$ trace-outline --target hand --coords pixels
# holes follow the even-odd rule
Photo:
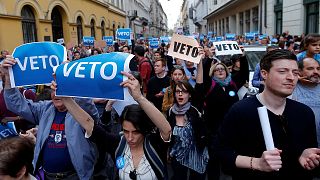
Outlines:
[[[122,71],[121,74],[122,74],[127,77],[128,77],[128,79],[120,84],[121,86],[129,88],[128,89],[130,94],[134,99],[134,100],[138,101],[139,99],[143,97],[143,95],[141,94],[139,81],[131,74],[127,72]]]
[[[318,166],[320,161],[320,155],[319,157],[320,151],[320,149],[318,148],[309,148],[304,150],[299,158],[299,162],[302,167],[308,170],[311,170]]]
[[[57,85],[55,81],[51,81],[51,86],[50,86],[53,91],[56,91],[57,89]],[[60,99],[64,102],[67,102],[69,100],[70,101],[74,99],[71,97],[60,97],[58,98],[62,98]]]
[[[1,68],[2,73],[7,76],[9,75],[8,68],[11,67],[16,64],[16,60],[12,57],[14,56],[9,55],[8,54],[4,60],[3,60]]]
[[[115,101],[113,100],[108,100],[108,101],[105,108],[106,111],[111,111],[112,107],[112,105],[113,105]]]
[[[205,52],[202,46],[199,46],[198,49],[198,53],[199,51],[198,56],[201,56],[201,59],[204,59],[205,57]]]
[[[280,155],[282,151],[277,149],[272,150],[264,151],[260,159],[258,157],[256,162],[252,162],[255,164],[253,165],[254,169],[255,169],[266,172],[277,171],[282,167],[281,155],[280,157]]]
[[[160,92],[154,96],[157,97],[160,98],[158,97],[163,97],[164,95],[164,93],[162,91]]]
[[[33,128],[28,130],[27,130],[25,134],[20,133],[20,136],[26,138],[30,139],[34,144],[36,143],[36,139],[38,128]]]

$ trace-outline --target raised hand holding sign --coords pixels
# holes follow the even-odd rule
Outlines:
[[[53,69],[61,64],[65,60],[67,60],[67,56],[66,49],[61,45],[57,43],[51,42],[38,42],[34,43],[30,43],[22,45],[16,48],[13,53],[13,56],[17,64],[9,68],[11,87],[30,85],[45,84],[49,84],[53,79],[52,77]]]
[[[116,99],[120,100],[124,100],[126,95],[125,91],[128,89],[122,87],[118,85],[127,79],[121,73],[121,71],[129,72],[129,63],[133,56],[133,55],[126,53],[109,53],[107,54],[102,54],[85,58],[62,65],[57,68],[56,73],[56,80],[58,87],[56,93],[57,96],[85,97],[95,98]]]

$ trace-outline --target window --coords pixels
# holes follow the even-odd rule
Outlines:
[[[245,18],[246,28],[246,32],[250,32],[250,10],[246,10],[248,11],[245,11]]]
[[[214,5],[217,5],[217,0],[214,0]]]
[[[229,25],[229,17],[226,17],[226,32],[224,33],[229,33],[230,32]]]
[[[22,25],[23,39],[24,43],[28,43],[37,41],[37,35],[36,26],[35,17],[32,10],[30,6],[24,6],[21,11],[22,21]]]
[[[105,23],[103,20],[101,23],[101,30],[102,40],[105,35]]]
[[[80,16],[77,18],[77,32],[78,42],[80,45],[81,41],[82,43],[83,35],[82,20]]]
[[[58,39],[63,38],[63,31],[62,18],[60,13],[57,7],[55,7],[52,11],[51,20],[52,18],[52,28],[53,42],[56,42],[57,40]]]
[[[91,37],[94,37],[95,39],[95,23],[93,19],[90,21]]]
[[[277,11],[276,13],[275,11],[276,24],[275,29],[276,27],[275,31],[276,29],[276,34],[281,34],[282,32],[282,11]]]
[[[252,9],[252,19],[253,27],[253,31],[258,31],[258,13],[259,9],[260,8],[256,7]]]
[[[240,33],[241,35],[244,34],[243,30],[244,18],[244,14],[245,13],[241,12],[239,14],[239,19],[240,23],[239,21],[240,27]]]
[[[319,2],[315,2],[315,3],[306,4],[306,33],[319,33]]]

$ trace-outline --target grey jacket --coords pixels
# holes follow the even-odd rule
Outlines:
[[[38,164],[41,157],[39,157],[42,148],[49,134],[52,123],[54,119],[55,113],[55,108],[52,101],[42,101],[34,103],[34,102],[25,99],[18,90],[19,89],[15,88],[10,89],[4,89],[4,96],[7,108],[11,111],[27,119],[32,123],[39,125],[38,130],[36,143],[35,148],[33,164],[35,169],[37,170],[39,165]],[[69,152],[72,163],[80,179],[87,180],[91,178],[93,174],[96,157],[97,153],[93,144],[89,140],[85,138],[85,131],[76,120],[74,120],[71,114],[67,113],[65,121],[65,131],[67,142]],[[77,103],[87,112],[92,116],[94,120],[99,120],[98,112],[91,99],[76,99]]]

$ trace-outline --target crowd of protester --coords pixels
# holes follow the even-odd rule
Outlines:
[[[235,38],[239,45],[258,44],[266,46],[266,54],[257,65],[252,80],[252,85],[259,89],[260,94],[240,100],[237,94],[240,87],[248,87],[249,80],[248,61],[245,55],[233,55],[227,60],[220,60],[215,54],[215,48],[206,37],[199,42],[199,55],[201,59],[199,64],[173,57],[168,55],[169,44],[161,43],[159,48],[152,50],[144,40],[132,41],[129,47],[128,42],[116,41],[114,45],[100,48],[79,44],[67,50],[69,62],[103,53],[119,52],[135,54],[129,65],[131,72],[121,72],[129,78],[120,85],[127,89],[138,104],[128,104],[119,115],[112,106],[113,100],[100,99],[60,97],[55,96],[55,91],[58,85],[53,81],[51,87],[42,85],[31,87],[11,88],[8,68],[17,63],[7,50],[1,51],[1,69],[0,118],[3,128],[10,121],[14,121],[18,134],[3,135],[0,127],[0,179],[77,179],[87,180],[92,179],[175,179],[204,179],[217,180],[223,177],[236,179],[312,179],[320,177],[319,161],[320,157],[320,34],[293,36],[287,31],[281,35],[271,38],[267,36],[261,39],[246,40],[242,35]],[[265,144],[257,109],[261,106],[267,106],[275,149],[267,150]]]

